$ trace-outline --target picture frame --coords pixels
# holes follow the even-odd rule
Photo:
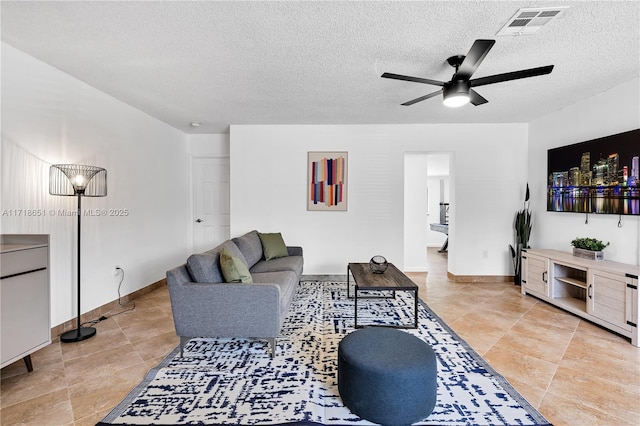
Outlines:
[[[308,151],[307,192],[307,210],[312,211],[347,211],[348,187],[348,152],[344,151]]]

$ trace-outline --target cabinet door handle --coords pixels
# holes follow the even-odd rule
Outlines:
[[[547,283],[547,279],[548,273],[547,271],[543,271],[542,276],[542,278],[543,282]]]
[[[588,287],[588,295],[589,299],[592,299],[592,285],[591,283]]]

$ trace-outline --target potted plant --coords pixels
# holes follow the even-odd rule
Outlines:
[[[603,251],[609,244],[610,242],[604,243],[600,240],[593,238],[576,238],[570,243],[573,247],[573,255],[579,257],[595,260],[604,260],[604,255]]]
[[[521,255],[522,249],[530,248],[529,245],[529,239],[531,232],[532,225],[531,218],[531,213],[529,209],[529,203],[530,193],[528,183],[527,183],[526,188],[525,199],[523,203],[523,209],[517,212],[514,223],[515,239],[515,248],[513,245],[509,245],[514,267],[514,282],[517,286],[521,284]]]

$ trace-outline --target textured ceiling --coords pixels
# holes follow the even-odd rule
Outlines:
[[[526,122],[640,76],[640,6],[639,2],[585,1],[538,2],[534,1],[320,2],[161,2],[149,1],[127,2],[1,2],[1,40],[187,133],[227,133],[230,124],[358,124]],[[551,64],[555,65],[554,71],[548,75],[478,87],[477,91],[490,101],[484,105],[450,109],[443,106],[439,97],[407,107],[399,104],[439,89],[434,86],[379,78],[383,71],[448,81],[454,72],[445,59],[455,54],[465,54],[478,37],[498,40],[473,77],[477,77]],[[525,36],[498,36],[494,35],[520,7],[570,6],[565,14],[541,29],[537,34]],[[203,123],[198,129],[188,126],[193,120]]]

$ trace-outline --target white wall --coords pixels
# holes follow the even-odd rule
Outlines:
[[[374,254],[381,254],[403,269],[404,152],[452,152],[451,189],[451,222],[449,271],[456,275],[513,275],[507,246],[513,241],[512,224],[515,211],[520,207],[526,180],[527,124],[475,124],[460,125],[438,124],[434,125],[371,125],[353,126],[249,125],[231,126],[230,137],[231,179],[231,235],[237,235],[248,230],[257,229],[263,232],[283,232],[286,244],[303,245],[305,252],[305,274],[345,274],[347,262],[367,262]],[[307,184],[307,151],[344,150],[349,152],[348,212],[314,212],[306,210]]]
[[[83,209],[127,209],[127,216],[82,217],[82,308],[84,312],[117,299],[117,280],[113,273],[115,264],[125,269],[125,279],[120,292],[125,295],[163,278],[167,269],[184,262],[187,256],[187,163],[185,134],[3,43],[2,48],[2,183],[1,208],[3,212],[15,209],[42,209],[46,215],[34,217],[2,215],[1,222],[2,233],[50,233],[52,326],[76,317],[75,268],[76,217],[61,217],[49,211],[61,208],[75,210],[77,199],[73,197],[57,197],[48,195],[48,173],[50,165],[56,163],[77,163],[107,168],[108,196],[103,198],[83,198]]]
[[[570,241],[577,237],[593,237],[612,244],[604,250],[607,259],[636,265],[640,264],[640,216],[622,216],[622,228],[617,227],[619,217],[615,215],[589,215],[588,225],[584,223],[586,215],[570,213],[546,212],[547,156],[548,149],[586,141],[634,129],[640,128],[640,78],[619,85],[608,91],[547,115],[531,123],[529,127],[529,181],[531,189],[531,208],[533,212],[532,247],[548,248],[571,251]]]
[[[186,135],[186,147],[188,155],[193,158],[204,157],[225,158],[229,157],[229,134],[192,134],[190,135]]]

